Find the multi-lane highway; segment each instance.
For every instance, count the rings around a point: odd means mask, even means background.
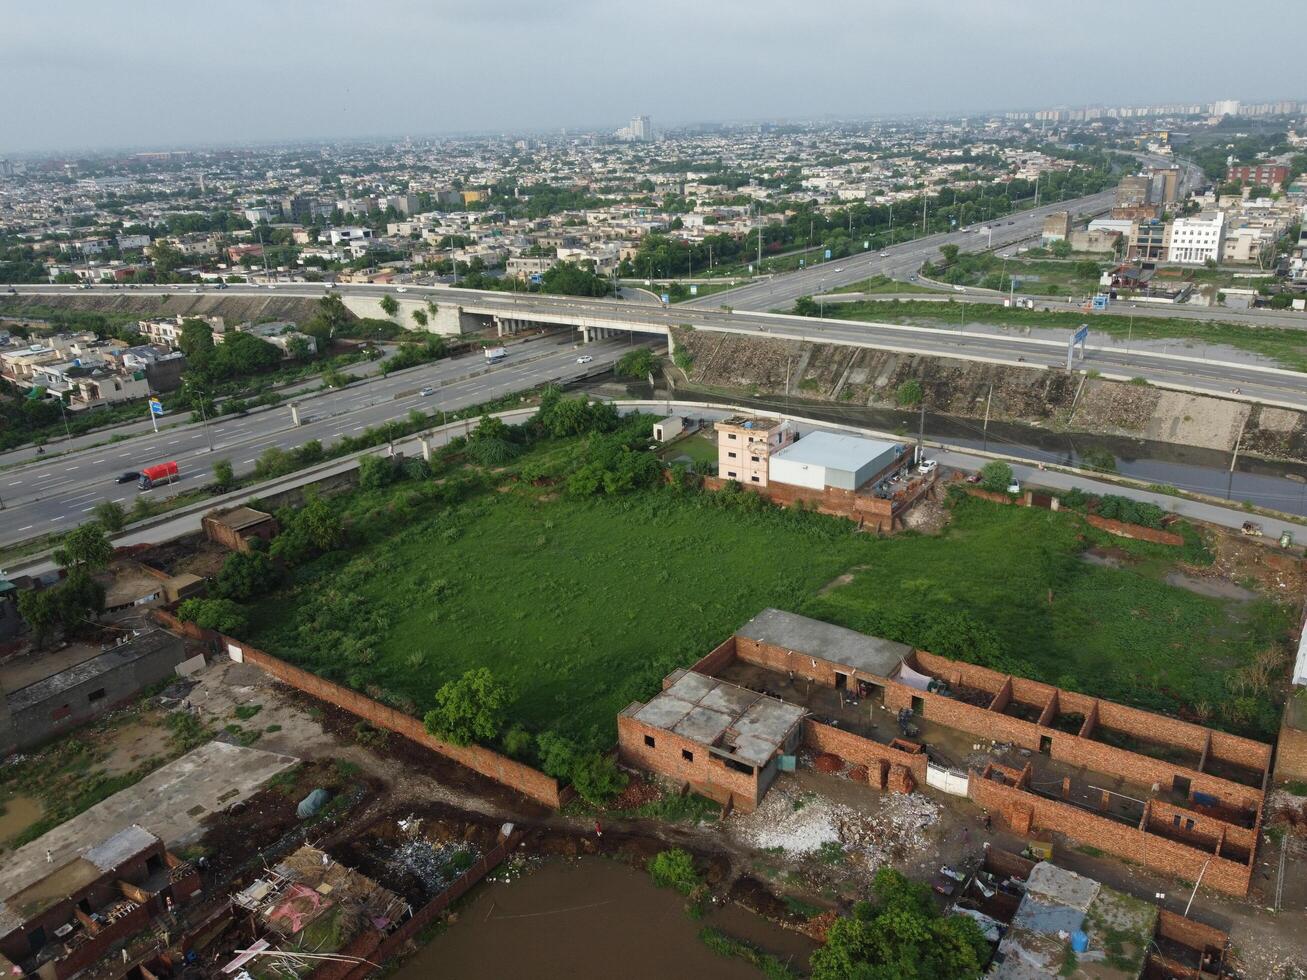
[[[228,459],[239,476],[252,471],[259,456],[271,447],[289,450],[315,439],[329,447],[343,437],[353,436],[390,420],[403,419],[414,408],[425,412],[457,410],[550,381],[566,381],[610,364],[629,349],[629,340],[605,340],[588,345],[582,354],[594,360],[578,364],[579,353],[570,341],[553,336],[515,345],[506,361],[487,366],[481,356],[443,361],[377,382],[305,399],[299,402],[301,425],[295,428],[289,407],[217,420],[208,427],[188,426],[70,453],[58,458],[0,472],[0,546],[48,532],[66,530],[89,518],[89,512],[102,500],[116,500],[129,507],[136,497],[161,498],[200,486],[212,480],[212,464],[219,459]],[[118,474],[168,460],[177,460],[182,477],[177,483],[140,492],[135,483],[116,484]],[[436,389],[429,396],[419,394],[427,386]]]
[[[878,275],[904,280],[917,272],[925,261],[938,258],[940,246],[954,243],[963,251],[1005,248],[1040,236],[1046,215],[1059,211],[1071,211],[1075,216],[1100,214],[1112,207],[1113,191],[1098,194],[1015,213],[987,224],[981,223],[968,230],[934,234],[876,252],[870,251],[818,263],[807,268],[710,295],[686,304],[704,308],[716,308],[724,305],[743,310],[788,310],[798,298],[822,292]]]

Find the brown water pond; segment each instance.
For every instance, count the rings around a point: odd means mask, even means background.
[[[802,972],[815,943],[801,935],[781,928],[737,905],[713,906],[699,922],[686,915],[683,899],[673,891],[656,888],[644,872],[598,857],[552,861],[514,882],[482,885],[447,930],[402,964],[393,976],[398,980],[504,977],[559,978],[603,978],[620,976],[627,980],[704,976],[758,980],[759,971],[742,960],[725,958],[708,950],[696,935],[706,924],[772,953]]]

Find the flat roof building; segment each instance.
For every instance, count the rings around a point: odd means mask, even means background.
[[[771,454],[768,477],[773,482],[790,484],[818,490],[830,487],[853,492],[871,481],[898,462],[906,448],[901,444],[816,430]]]
[[[686,783],[705,796],[749,810],[755,807],[780,770],[780,755],[793,755],[798,745],[803,708],[700,673],[678,669],[664,680],[664,690],[645,704],[633,703],[618,715],[619,752],[624,761]]]
[[[754,486],[767,487],[770,456],[795,440],[795,432],[787,420],[762,417],[735,416],[714,424],[718,435],[718,477]]]

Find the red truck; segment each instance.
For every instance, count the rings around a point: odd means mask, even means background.
[[[139,478],[139,489],[147,490],[161,484],[173,482],[178,479],[178,464],[174,461],[170,461],[147,467],[141,471]]]

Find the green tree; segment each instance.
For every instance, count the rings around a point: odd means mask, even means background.
[[[55,549],[52,556],[57,564],[67,569],[86,569],[92,571],[103,569],[108,565],[113,553],[113,546],[108,539],[103,526],[97,521],[90,521],[76,528],[65,536],[61,545]]]
[[[600,806],[610,801],[624,790],[628,782],[628,776],[620,770],[612,756],[597,751],[586,754],[574,764],[571,775],[571,782],[578,794],[588,803],[595,806]]]
[[[31,631],[34,645],[38,648],[44,647],[53,636],[60,619],[60,606],[57,587],[38,590],[24,590],[18,594],[18,611]]]
[[[214,592],[216,597],[240,602],[263,597],[275,590],[281,579],[280,571],[267,554],[256,551],[236,552],[228,556],[214,581]]]
[[[214,367],[216,346],[213,340],[212,328],[203,321],[195,319],[187,319],[182,322],[180,335],[178,339],[178,347],[186,357],[188,369],[202,375],[210,373]]]
[[[414,309],[411,313],[412,318],[419,327],[424,328],[428,325],[428,314],[422,309]]]
[[[110,533],[116,533],[122,530],[126,522],[126,512],[122,504],[116,501],[106,500],[95,505],[92,512],[96,520]]]
[[[393,318],[397,313],[399,309],[399,304],[393,297],[386,295],[380,299],[380,307],[387,317]]]
[[[537,737],[537,754],[542,771],[557,779],[569,779],[576,764],[577,754],[576,745],[569,739],[553,731],[546,731]]]
[[[79,568],[72,571],[64,581],[54,590],[58,600],[60,623],[66,636],[71,636],[91,624],[104,610],[106,594],[105,587],[95,580],[86,568]]]
[[[652,351],[646,348],[637,348],[624,355],[615,366],[615,373],[621,377],[644,379],[654,370],[656,359]]]
[[[185,256],[175,247],[164,240],[155,240],[150,247],[150,258],[155,271],[161,279],[168,277],[185,262]]]
[[[212,469],[216,486],[221,490],[226,490],[235,486],[236,480],[232,463],[227,459],[222,459],[214,462]]]
[[[360,488],[366,490],[380,489],[393,482],[397,474],[395,458],[375,455],[361,457],[358,464],[359,484]]]
[[[1209,257],[1204,260],[1204,267],[1209,270],[1214,270],[1218,268],[1218,262],[1213,258]]]
[[[293,336],[287,342],[287,352],[290,358],[301,362],[309,360],[313,355],[313,342],[306,336]]]
[[[495,681],[489,669],[481,667],[467,671],[458,680],[447,682],[436,692],[436,706],[424,715],[424,726],[431,734],[457,745],[468,745],[474,741],[493,742],[500,733],[508,699],[506,690]]]
[[[887,866],[878,869],[873,886],[877,902],[857,902],[850,915],[836,920],[829,929],[826,944],[813,953],[809,963],[812,980],[966,980],[979,977],[988,957],[989,948],[976,922],[965,916],[941,916],[926,886],[908,881],[901,873]]]
[[[951,243],[940,246],[939,250],[942,258],[946,264],[951,265],[957,261],[959,250],[959,246]]]
[[[802,296],[795,300],[793,308],[793,314],[800,316],[811,317],[818,316],[820,311],[819,305],[809,296]]]
[[[994,492],[1006,492],[1013,480],[1013,471],[1011,466],[1002,460],[993,460],[981,468],[982,486],[987,490]]]
[[[184,622],[191,622],[202,628],[215,630],[228,635],[237,635],[244,631],[247,621],[247,614],[244,608],[231,600],[222,598],[188,599],[180,604],[177,610],[178,618]]]
[[[919,380],[914,378],[906,380],[899,385],[896,394],[896,400],[901,407],[915,407],[919,405],[924,397],[922,385]]]
[[[1068,258],[1072,253],[1072,248],[1070,242],[1065,239],[1059,239],[1050,245],[1049,250],[1054,257],[1061,258]]]
[[[337,369],[332,369],[323,373],[321,377],[323,382],[327,387],[335,389],[343,388],[349,384],[350,376]]]

